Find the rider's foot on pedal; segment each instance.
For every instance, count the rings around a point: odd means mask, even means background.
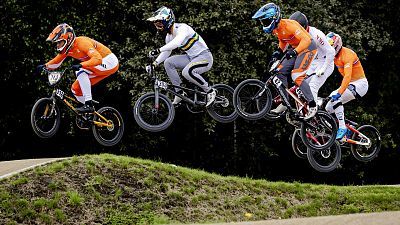
[[[92,101],[91,100],[89,101],[85,101],[85,104],[83,106],[76,108],[77,111],[81,113],[90,113],[94,112],[94,109]]]
[[[337,140],[341,140],[346,134],[348,130],[347,128],[339,128],[337,132],[336,139]]]
[[[314,107],[309,107],[308,111],[304,118],[304,120],[308,120],[315,116],[318,110],[318,107],[316,106]]]
[[[180,103],[182,99],[178,96],[175,96],[173,101],[172,104],[175,105],[179,104]],[[183,90],[179,90],[178,93],[184,96],[186,96],[186,94]]]
[[[216,95],[216,90],[213,88],[212,88],[208,91],[207,96],[207,100],[206,107],[208,107],[215,101]]]
[[[287,108],[285,105],[281,104],[279,105],[274,109],[270,111],[272,112],[270,113],[279,114],[285,111]]]

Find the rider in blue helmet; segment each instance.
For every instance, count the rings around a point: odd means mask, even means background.
[[[276,28],[279,23],[281,19],[281,14],[279,6],[273,3],[268,3],[262,7],[253,15],[252,19],[258,20],[262,23],[263,27],[263,31],[266,33],[272,33],[272,31]]]
[[[288,19],[281,19],[281,14],[280,9],[275,3],[268,3],[260,8],[253,16],[252,18],[261,22],[265,33],[272,34],[278,38],[279,42],[279,49],[272,54],[272,58],[280,58],[285,51],[285,57],[282,61],[279,67],[279,71],[277,76],[283,83],[286,88],[288,85],[288,77],[290,76],[296,85],[299,87],[303,94],[308,106],[308,112],[304,117],[305,121],[311,118],[316,114],[318,108],[310,88],[307,82],[303,82],[306,77],[306,72],[315,57],[317,50],[316,45],[309,33],[296,21]],[[283,104],[272,110],[271,113],[279,113],[285,111],[285,106],[289,106],[287,94],[283,87],[280,85],[279,90],[283,98]]]

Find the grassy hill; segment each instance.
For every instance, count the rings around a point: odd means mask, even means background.
[[[400,188],[383,186],[347,187],[278,182],[232,177],[225,177],[204,172],[146,160],[103,154],[77,157],[36,168],[0,182],[0,224],[95,224],[151,224],[174,223],[192,223],[259,220],[268,219],[301,217],[395,210],[400,210]]]

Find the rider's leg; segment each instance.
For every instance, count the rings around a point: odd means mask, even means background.
[[[342,139],[346,133],[347,129],[345,123],[345,117],[343,104],[344,104],[357,98],[360,98],[365,95],[368,89],[368,83],[367,79],[363,79],[357,80],[350,83],[348,87],[343,93],[339,99],[338,101],[333,102],[329,102],[326,107],[327,111],[332,111],[332,108],[338,120],[339,127],[336,138],[338,139]],[[330,96],[334,95],[339,91],[337,90],[333,91]]]
[[[282,85],[278,87],[278,91],[279,91],[284,103],[279,105],[274,109],[271,110],[272,113],[274,113],[278,114],[286,110],[290,103],[289,104],[288,98],[288,94],[285,89],[286,88],[288,87],[288,78],[290,75],[295,63],[296,59],[297,58],[292,58],[288,60],[284,59],[278,68],[279,72],[277,76],[282,82]]]
[[[82,96],[83,96],[85,104],[84,106],[77,108],[78,111],[83,112],[92,112],[93,110],[92,100],[91,87],[99,82],[105,78],[115,73],[118,69],[119,65],[117,57],[113,54],[109,54],[109,55],[103,58],[101,64],[97,66],[88,69],[81,69],[76,72],[77,77],[77,81],[74,82],[71,89],[78,101],[82,102]]]
[[[208,51],[204,51],[197,56],[191,59],[191,62],[183,69],[182,74],[186,79],[200,87],[206,92],[207,92],[207,99],[206,106],[210,106],[212,102],[214,102],[216,95],[216,91],[210,87],[208,83],[201,75],[202,74],[210,70],[213,64],[213,57],[210,51],[206,50]]]
[[[292,79],[302,92],[307,102],[309,107],[307,115],[305,115],[304,119],[308,119],[312,117],[316,114],[317,110],[316,102],[311,91],[310,87],[307,82],[303,82],[306,77],[306,73],[311,64],[315,57],[317,52],[316,46],[314,41],[312,41],[312,42],[308,48],[308,49],[299,54],[296,59],[295,65],[292,71]]]
[[[190,63],[186,65],[184,69],[182,71],[182,75],[189,81],[200,87],[206,92],[208,92],[211,88],[208,83],[201,75],[202,74],[210,70],[213,64],[213,57],[210,51],[204,51],[201,53],[192,59],[191,59]]]
[[[325,60],[315,60],[314,59],[310,68],[307,72],[307,75],[312,75],[305,80],[309,84],[314,100],[317,100],[318,94],[319,89],[320,89],[327,79],[332,73],[334,69],[334,62],[330,63],[325,71],[325,73],[320,76],[316,76],[315,72],[319,70],[321,66],[325,63]]]
[[[173,85],[180,86],[182,82],[177,71],[178,69],[180,70],[190,63],[190,58],[186,55],[175,55],[168,58],[164,61],[164,67],[167,74],[170,80]],[[178,88],[176,88],[176,92],[177,91],[181,90]]]

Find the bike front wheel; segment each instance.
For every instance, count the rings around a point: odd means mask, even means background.
[[[95,138],[101,145],[109,147],[118,144],[122,137],[124,132],[124,123],[122,117],[119,112],[115,109],[111,107],[103,107],[96,111],[94,115],[92,128],[93,134]]]
[[[341,151],[340,144],[336,141],[333,145],[326,149],[321,150],[317,150],[308,148],[307,151],[307,158],[311,166],[316,170],[320,172],[330,172],[337,168],[340,162],[341,158]]]
[[[175,110],[171,102],[168,97],[163,94],[159,93],[158,98],[159,102],[156,106],[156,96],[154,92],[148,93],[140,97],[135,104],[133,111],[135,120],[140,127],[148,131],[154,132],[158,132],[164,130],[169,127],[172,123],[175,115]]]
[[[374,126],[368,125],[364,125],[360,127],[357,130],[365,136],[363,136],[357,133],[353,133],[352,140],[360,142],[366,145],[350,144],[351,151],[354,157],[358,160],[364,162],[368,162],[376,158],[380,150],[381,146],[381,139],[380,135],[378,131]]]
[[[335,119],[328,113],[324,111],[319,110],[315,116],[309,120],[301,123],[301,137],[305,145],[309,148],[317,150],[321,150],[330,148],[335,142],[337,127]]]
[[[53,99],[49,98],[42,98],[37,101],[34,105],[31,112],[31,123],[33,130],[38,137],[45,138],[49,138],[54,136],[57,132],[59,128],[61,119],[60,116],[60,111],[57,105],[53,101]]]
[[[243,81],[236,87],[234,92],[233,99],[234,106],[238,114],[245,119],[250,120],[257,120],[262,118],[270,111],[272,99],[270,90],[267,88],[265,83],[259,80],[255,79],[248,79]]]
[[[238,115],[233,104],[233,97],[234,89],[231,87],[227,85],[223,84],[217,84],[212,87],[216,90],[217,94],[217,95],[214,102],[211,106],[207,108],[207,110],[210,116],[217,121],[223,123],[229,123],[234,121],[238,116]]]

